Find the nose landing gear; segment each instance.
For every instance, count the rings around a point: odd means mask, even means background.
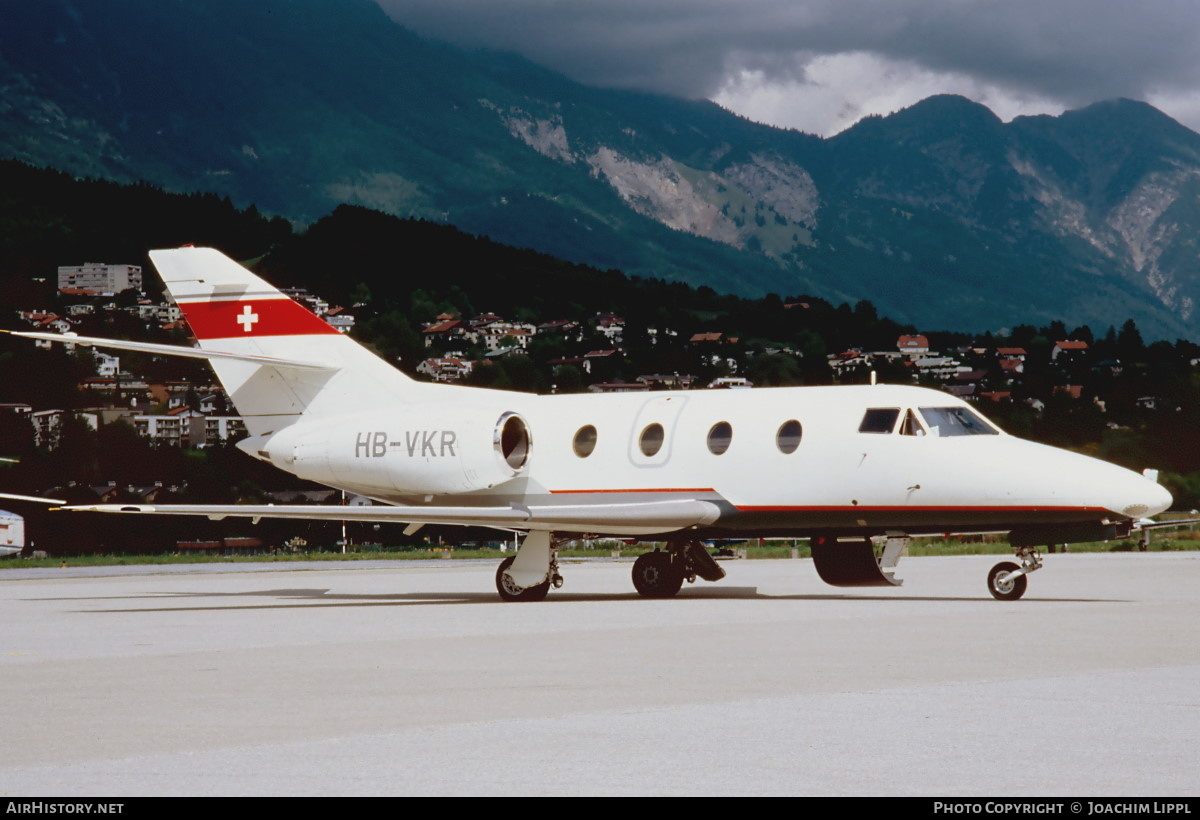
[[[1002,562],[997,564],[989,571],[987,582],[989,593],[998,600],[1018,600],[1025,594],[1027,587],[1027,575],[1042,567],[1041,557],[1037,549],[1027,546],[1015,548],[1016,556],[1022,561],[1020,566],[1011,562]]]

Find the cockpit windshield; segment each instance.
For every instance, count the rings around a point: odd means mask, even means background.
[[[919,408],[921,414],[932,435],[941,437],[975,435],[998,435],[998,431],[967,407],[943,407],[941,408]]]

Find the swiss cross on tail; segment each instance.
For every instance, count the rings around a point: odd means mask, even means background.
[[[245,305],[242,314],[239,314],[236,321],[242,326],[243,331],[247,333],[251,332],[253,326],[259,319],[258,314],[253,312],[250,305]]]

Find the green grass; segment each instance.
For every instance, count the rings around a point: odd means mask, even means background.
[[[232,563],[281,563],[321,561],[338,562],[366,560],[490,559],[498,560],[505,555],[497,548],[456,548],[451,546],[423,549],[389,549],[376,545],[353,545],[344,553],[337,551],[283,552],[237,555],[187,554],[101,554],[40,558],[17,558],[0,561],[0,574],[6,569],[71,566],[76,567],[100,566]],[[950,556],[988,554],[1009,555],[1013,550],[1008,543],[993,537],[978,537],[970,540],[933,538],[914,539],[908,550],[909,556]],[[727,548],[748,559],[779,559],[812,557],[806,540],[747,542],[729,544]],[[623,558],[632,558],[655,548],[655,544],[627,545],[618,541],[598,542],[591,548],[564,548],[559,551],[559,558],[609,557],[616,553]],[[1200,550],[1200,531],[1179,532],[1173,537],[1152,537],[1149,552]],[[1115,541],[1073,544],[1068,547],[1070,552],[1133,552],[1139,549],[1135,538]]]

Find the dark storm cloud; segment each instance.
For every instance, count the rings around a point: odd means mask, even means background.
[[[1091,0],[707,0],[377,0],[397,21],[420,33],[460,43],[516,51],[537,62],[591,84],[645,88],[690,97],[711,96],[739,69],[761,70],[768,81],[800,80],[807,60],[823,55],[864,52],[939,72],[953,72],[1024,93],[1080,104],[1111,97],[1188,92],[1200,85],[1200,5],[1193,0],[1144,0],[1137,2]]]

